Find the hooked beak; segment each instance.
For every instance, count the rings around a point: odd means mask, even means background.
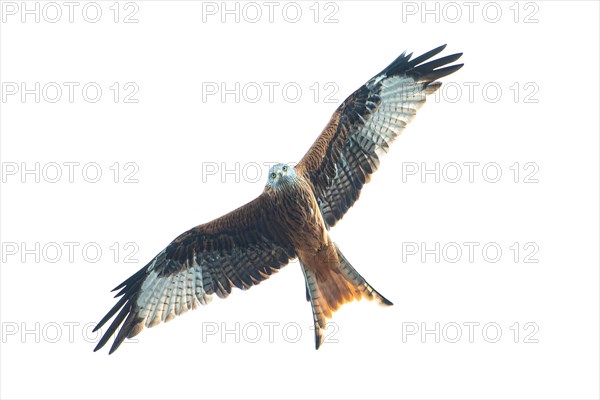
[[[283,173],[282,169],[278,169],[276,172],[277,174],[280,178],[283,177],[284,174]]]

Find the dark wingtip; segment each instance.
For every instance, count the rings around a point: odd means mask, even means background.
[[[94,352],[102,348],[108,341],[116,331],[127,316],[131,311],[136,297],[148,268],[148,264],[135,273],[111,291],[120,290],[115,297],[123,296],[118,301],[93,329],[93,333],[97,331],[102,327],[116,314],[118,315],[111,323],[94,350]],[[114,352],[118,346],[113,345],[110,353]]]
[[[440,46],[439,46],[415,58],[416,59],[409,60],[409,66],[415,66],[433,57],[441,52],[445,49],[447,45],[445,44]]]
[[[438,64],[440,66],[446,65],[458,60],[462,55],[462,53],[454,53],[456,54],[449,55],[435,60],[429,63],[430,64],[432,68],[436,68]]]
[[[123,297],[103,319],[96,327],[96,329],[102,326],[118,311],[119,312],[102,337],[96,347],[98,349],[102,348],[109,340],[132,310],[132,305],[134,300],[130,299],[127,297]],[[128,326],[122,326],[114,342],[110,353],[114,352],[125,338],[120,336],[128,331]]]
[[[464,53],[458,53],[436,59],[429,61],[444,50],[448,44],[443,44],[411,60],[412,53],[406,55],[405,51],[375,77],[377,77],[383,74],[387,74],[388,76],[405,74],[423,79],[432,81],[436,79],[442,70],[442,76],[444,76],[457,70],[459,67],[453,70],[447,69],[438,69],[459,59]],[[433,77],[433,79],[428,78]]]
[[[410,62],[417,63],[418,59],[422,61],[428,59],[438,54],[444,50],[447,46],[447,44],[443,44],[419,56]]]
[[[129,297],[122,297],[113,307],[101,320],[96,326],[93,332],[97,331],[99,329],[107,323],[113,315],[117,313],[126,303],[129,299]]]
[[[107,336],[106,332],[103,337],[101,339],[97,344],[93,351],[96,352],[101,349],[103,348],[110,338],[110,336]]]
[[[110,355],[114,353],[117,350],[120,344],[120,342],[117,346],[115,342],[111,347],[108,354]]]
[[[439,53],[443,51],[447,46],[447,44],[443,44],[433,49],[426,53],[426,54],[430,54],[434,55]]]

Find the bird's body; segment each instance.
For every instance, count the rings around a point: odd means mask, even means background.
[[[442,46],[414,59],[404,53],[385,69],[356,91],[340,105],[323,131],[296,167],[280,163],[270,168],[268,181],[262,194],[251,202],[213,221],[199,225],[180,235],[144,267],[117,287],[119,301],[97,325],[96,330],[117,315],[97,345],[96,350],[104,346],[114,332],[118,332],[110,352],[115,351],[126,338],[135,336],[144,328],[168,321],[188,310],[207,304],[214,294],[222,298],[228,297],[233,287],[247,289],[261,282],[295,258],[299,260],[305,280],[307,300],[311,303],[315,327],[316,347],[321,345],[327,320],[344,303],[363,298],[378,300],[383,305],[393,304],[374,289],[352,266],[331,239],[330,230],[359,197],[361,189],[379,165],[379,158],[414,116],[427,97],[442,85],[435,80],[459,69],[463,64],[446,66],[460,58],[460,53],[424,63],[446,47]]]
[[[312,252],[317,250],[323,246],[326,242],[328,237],[326,228],[316,200],[312,186],[303,175],[295,177],[290,183],[275,189],[267,184],[264,194],[271,197],[275,208],[280,208],[281,215],[290,215],[285,221],[280,221],[279,223],[287,224],[287,231],[296,232],[289,239],[297,254],[300,252]],[[293,167],[285,165],[289,171],[294,171]]]
[[[304,274],[307,291],[307,300],[311,302],[315,326],[316,344],[317,348],[321,345],[323,338],[323,331],[326,326],[326,318],[331,318],[333,313],[343,304],[355,300],[360,300],[363,296],[372,299],[375,295],[381,303],[388,305],[392,304],[368,285],[364,280],[345,259],[331,238],[314,193],[315,189],[307,177],[302,174],[298,175],[291,166],[284,166],[289,171],[294,171],[295,178],[290,184],[278,189],[273,189],[268,184],[264,192],[274,196],[275,209],[282,206],[285,210],[281,215],[288,215],[287,210],[294,210],[294,218],[290,218],[291,224],[287,227],[289,231],[296,232],[290,239]],[[284,191],[283,197],[273,192]]]

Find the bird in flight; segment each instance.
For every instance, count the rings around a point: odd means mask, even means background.
[[[374,299],[384,305],[392,305],[356,271],[333,241],[329,231],[345,214],[358,198],[362,188],[379,166],[380,157],[411,120],[430,94],[434,93],[442,84],[437,80],[460,69],[464,64],[449,65],[461,58],[461,53],[430,60],[445,49],[445,44],[415,58],[404,52],[388,66],[353,93],[339,106],[320,135],[297,165],[276,164],[270,169],[267,183],[262,194],[252,201],[227,214],[207,223],[199,225],[181,234],[145,266],[116,287],[118,302],[95,327],[95,332],[116,315],[94,350],[100,350],[118,330],[109,353],[113,353],[126,339],[136,336],[146,327],[152,327],[210,302],[214,294],[225,299],[235,287],[245,290],[263,281],[297,257],[304,276],[307,300],[311,304],[314,322],[316,349],[322,344],[327,321],[340,306],[355,299]]]

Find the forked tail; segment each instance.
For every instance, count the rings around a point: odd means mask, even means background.
[[[388,306],[393,304],[373,288],[352,266],[344,256],[336,245],[333,245],[319,256],[307,261],[300,258],[300,262],[305,278],[307,294],[307,300],[311,303],[314,321],[316,349],[323,343],[323,334],[326,327],[326,320],[332,317],[332,313],[345,303],[364,298],[371,300],[375,299],[382,305]]]

